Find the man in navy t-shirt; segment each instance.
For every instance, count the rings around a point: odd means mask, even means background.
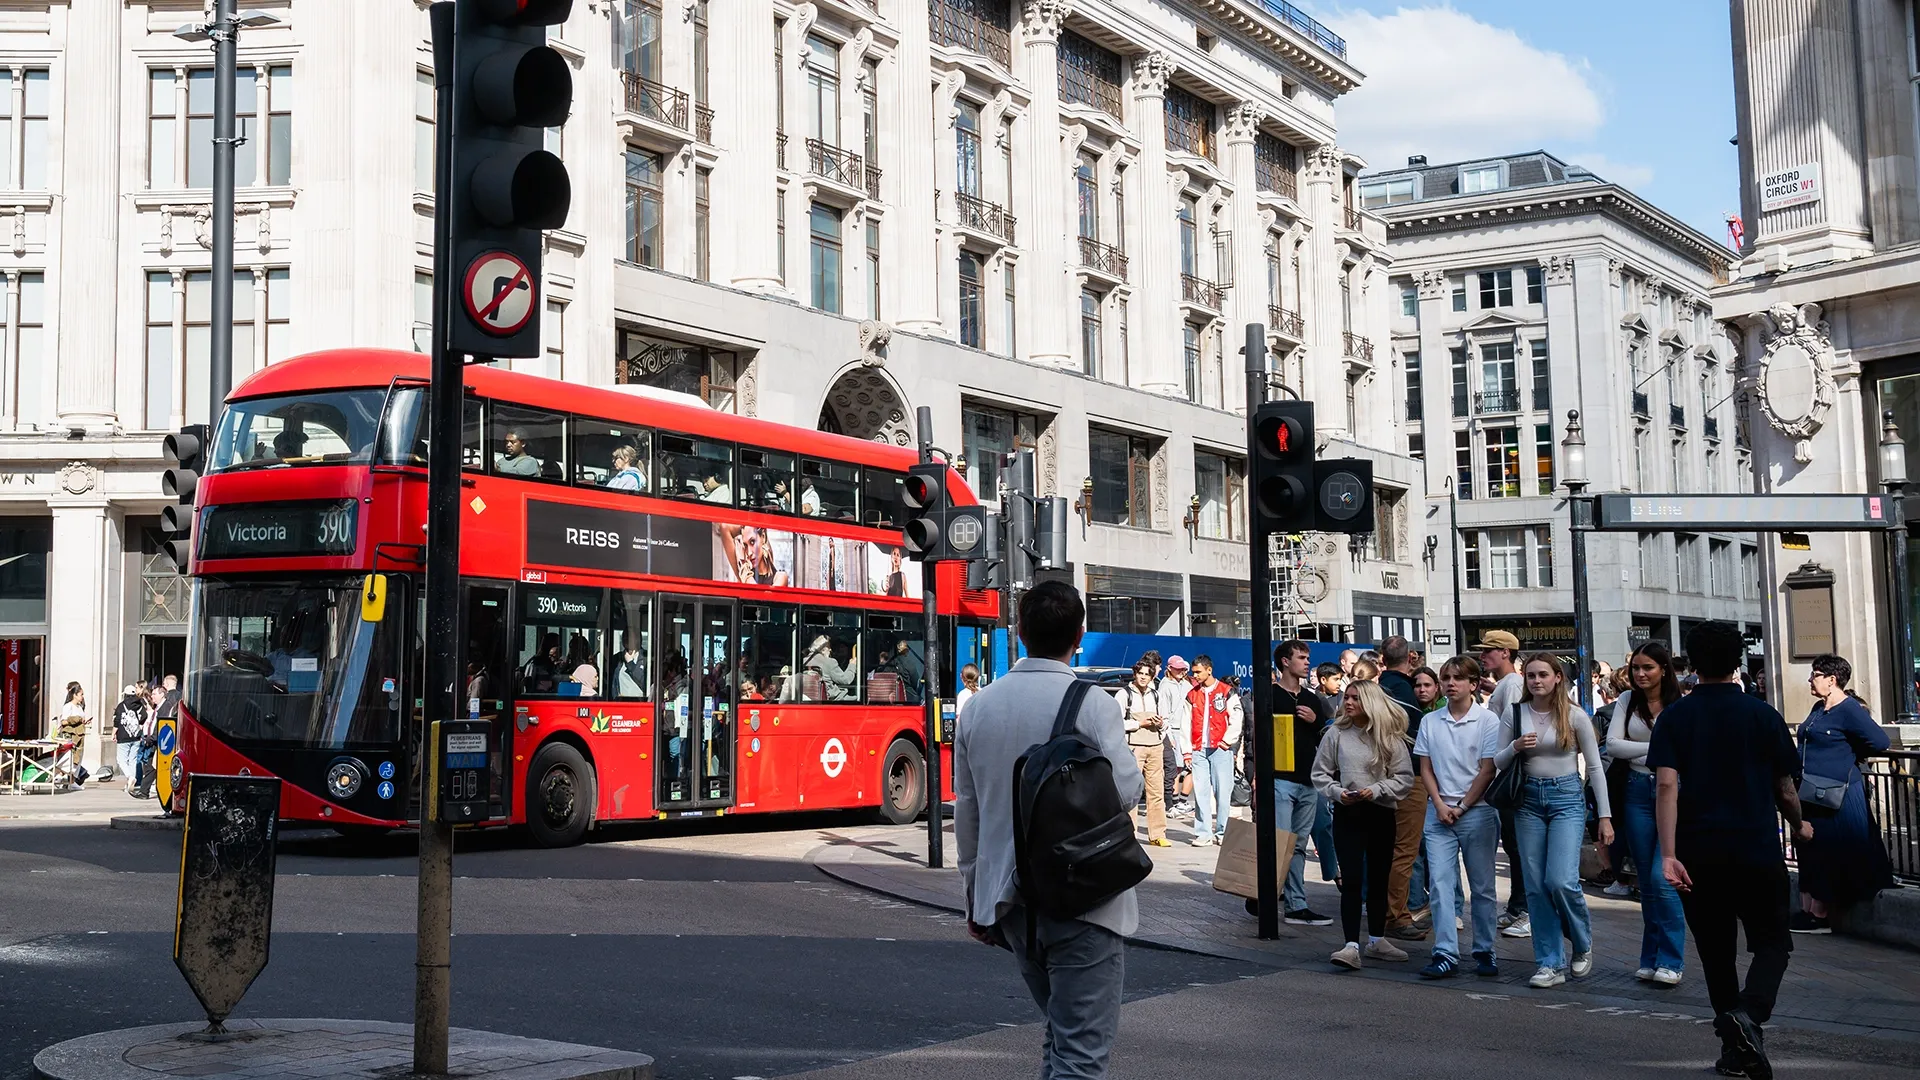
[[[1724,1050],[1717,1067],[1724,1074],[1769,1079],[1773,1074],[1764,1051],[1761,1027],[1770,1017],[1791,954],[1787,875],[1779,836],[1778,815],[1804,840],[1811,835],[1797,797],[1800,763],[1782,715],[1765,703],[1742,692],[1734,676],[1746,645],[1738,629],[1724,622],[1707,622],[1691,631],[1685,644],[1700,679],[1697,689],[1663,711],[1653,729],[1647,763],[1657,774],[1656,813],[1665,877],[1679,892],[1701,961]],[[1743,990],[1736,966],[1737,928],[1743,926],[1752,959]]]

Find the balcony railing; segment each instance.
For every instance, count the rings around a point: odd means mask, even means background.
[[[954,196],[958,226],[988,233],[1010,243],[1014,243],[1016,219],[1001,206],[968,194],[956,192]]]
[[[1482,391],[1476,395],[1476,412],[1482,415],[1496,413],[1515,413],[1520,411],[1519,405],[1520,397],[1518,389],[1501,389],[1503,390]]]
[[[865,178],[865,189],[870,200],[876,201],[880,200],[880,184],[882,172],[881,168],[868,162],[864,168]]]
[[[697,141],[707,144],[712,144],[712,131],[715,114],[713,110],[707,106],[696,103],[693,107],[695,120],[694,133]]]
[[[1183,301],[1217,311],[1223,307],[1223,290],[1215,283],[1191,274],[1181,274]]]
[[[1362,230],[1363,216],[1359,209],[1349,206],[1343,207],[1345,228],[1351,231],[1358,232]]]
[[[809,172],[832,182],[857,190],[866,190],[864,161],[859,154],[826,143],[818,139],[808,138],[807,145]]]
[[[1345,331],[1343,335],[1344,355],[1350,358],[1358,359],[1370,364],[1373,360],[1373,347],[1371,341],[1350,331]]]
[[[1304,339],[1305,330],[1304,319],[1299,313],[1274,305],[1268,305],[1269,327],[1274,332],[1297,339]]]
[[[1081,265],[1089,269],[1123,280],[1128,277],[1128,257],[1120,248],[1081,235],[1078,239]]]
[[[1000,26],[969,9],[975,5],[959,0],[929,0],[930,39],[939,44],[965,49],[982,54],[1005,68],[1011,68],[1011,36],[1009,28]]]
[[[1687,424],[1685,408],[1679,405],[1670,405],[1669,410],[1670,427],[1685,430]]]
[[[1346,44],[1344,40],[1319,22],[1284,0],[1257,0],[1260,6],[1275,18],[1341,58],[1346,56]]]
[[[689,98],[685,92],[643,78],[631,72],[623,72],[626,100],[626,111],[686,131],[687,127]]]
[[[787,168],[787,151],[788,137],[782,132],[776,132],[776,167],[782,169]]]
[[[1650,418],[1651,414],[1649,399],[1647,393],[1643,391],[1633,391],[1632,396],[1632,410],[1634,415],[1643,418]]]
[[[1296,174],[1279,163],[1256,158],[1255,166],[1256,176],[1256,186],[1258,190],[1274,192],[1291,200],[1298,200]]]

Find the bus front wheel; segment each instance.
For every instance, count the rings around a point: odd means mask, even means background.
[[[889,824],[908,824],[915,820],[925,807],[927,788],[924,756],[909,739],[899,738],[892,742],[884,759],[882,776],[883,798],[879,812],[881,818]]]
[[[594,773],[578,750],[568,744],[555,742],[542,747],[535,756],[528,773],[527,802],[527,825],[536,842],[543,847],[563,847],[580,843],[590,825],[596,801]]]

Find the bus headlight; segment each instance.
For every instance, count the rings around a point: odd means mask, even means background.
[[[342,758],[333,763],[328,772],[326,779],[326,785],[329,795],[338,800],[349,799],[358,793],[364,783],[367,773],[365,766],[358,759]]]

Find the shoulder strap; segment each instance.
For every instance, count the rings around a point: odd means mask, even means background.
[[[1057,738],[1073,730],[1079,710],[1093,684],[1087,680],[1076,678],[1063,695],[1051,732],[1050,739]]]

